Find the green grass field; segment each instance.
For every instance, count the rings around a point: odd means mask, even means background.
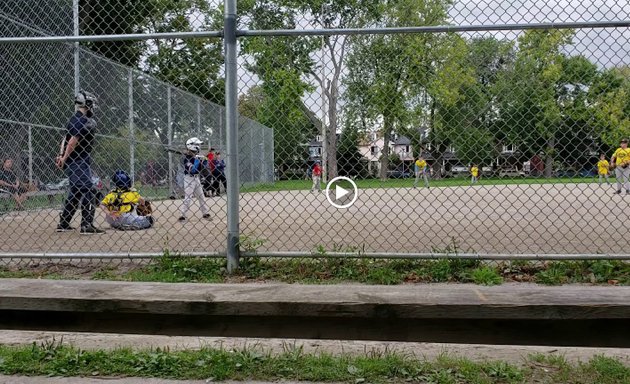
[[[597,182],[597,178],[533,178],[526,177],[522,178],[481,178],[476,185],[517,185],[522,184],[526,185],[533,184],[566,184],[589,183]],[[312,184],[312,180],[284,180],[269,184],[262,184],[254,186],[243,187],[240,192],[284,191],[282,190],[310,190]],[[406,179],[391,179],[384,181],[377,179],[367,179],[355,180],[359,189],[384,188],[411,188],[414,182],[414,178],[408,178]],[[449,179],[431,180],[430,187],[445,187],[470,186],[470,179],[466,178],[447,178]],[[418,186],[422,187],[422,180]],[[322,182],[322,189],[326,185]]]

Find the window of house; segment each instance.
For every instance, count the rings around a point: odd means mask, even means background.
[[[372,155],[377,155],[379,152],[379,148],[376,146],[371,146],[370,150]]]
[[[321,135],[317,135],[316,137],[316,141],[320,142],[322,141],[322,137]]]
[[[405,147],[405,153],[409,153],[410,151],[410,146],[408,145],[406,146]]]

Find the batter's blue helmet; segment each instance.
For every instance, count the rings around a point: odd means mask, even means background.
[[[117,170],[112,177],[112,181],[116,187],[121,188],[131,188],[132,186],[132,182],[131,178],[128,173],[123,170]]]

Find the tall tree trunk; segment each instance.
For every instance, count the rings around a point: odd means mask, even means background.
[[[337,160],[337,145],[336,134],[338,122],[337,121],[337,112],[336,114],[338,97],[338,82],[334,78],[330,85],[330,90],[328,100],[328,119],[329,123],[328,128],[327,140],[328,148],[327,146],[328,167],[327,172],[328,180],[337,177],[338,173]]]
[[[554,154],[555,150],[555,137],[548,138],[546,153],[544,174],[545,178],[551,178],[553,173]]]
[[[391,139],[391,133],[393,125],[392,118],[388,114],[384,116],[384,143],[382,152],[380,160],[381,165],[380,174],[380,179],[384,181],[387,180],[387,173],[389,166],[389,143]]]

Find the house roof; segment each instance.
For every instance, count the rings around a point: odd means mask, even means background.
[[[393,140],[393,144],[396,145],[409,145],[411,144],[411,140],[408,137],[404,136],[400,136],[395,140]]]

